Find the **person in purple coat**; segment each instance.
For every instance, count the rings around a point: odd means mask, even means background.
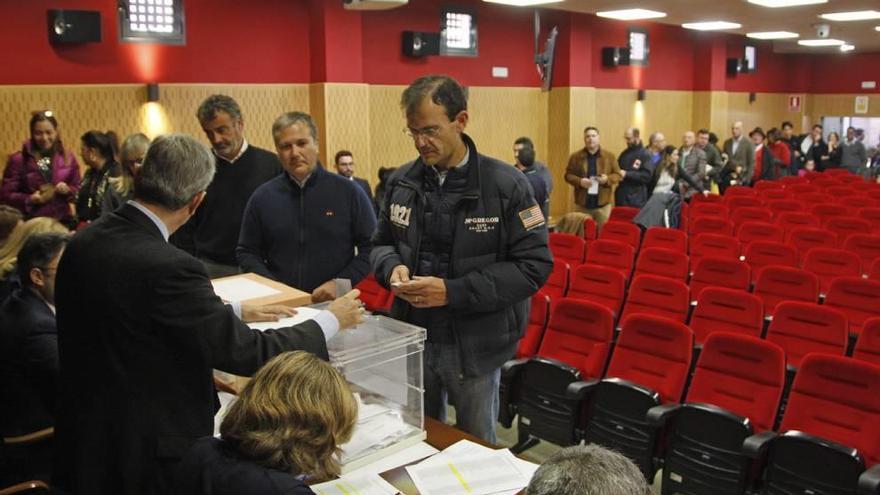
[[[70,226],[74,222],[70,205],[76,197],[81,182],[80,167],[73,153],[66,151],[59,136],[57,120],[50,111],[41,111],[33,113],[29,125],[31,137],[25,141],[21,150],[10,157],[4,172],[0,192],[0,202],[17,208],[28,218],[43,216],[54,218]]]

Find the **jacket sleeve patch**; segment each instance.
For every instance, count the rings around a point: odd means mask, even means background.
[[[545,220],[539,206],[535,205],[527,209],[520,211],[518,214],[523,226],[526,230],[530,230],[534,228],[539,227],[545,224]]]

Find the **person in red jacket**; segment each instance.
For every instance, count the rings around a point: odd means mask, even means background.
[[[781,176],[785,175],[790,166],[791,160],[791,153],[790,149],[785,142],[781,140],[781,134],[777,128],[772,128],[765,134],[761,128],[757,127],[750,134],[752,141],[755,145],[755,164],[754,183],[758,180],[776,180]]]

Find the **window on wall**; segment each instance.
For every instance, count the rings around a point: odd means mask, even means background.
[[[629,31],[628,47],[630,51],[630,65],[648,66],[649,53],[648,34],[646,30],[638,28],[631,28]]]
[[[441,44],[440,51],[441,55],[454,56],[477,56],[477,31],[475,10],[461,7],[446,7],[442,9],[441,30]]]
[[[120,0],[118,6],[120,31],[120,40],[124,42],[147,42],[169,44],[184,44],[185,40],[183,0]]]

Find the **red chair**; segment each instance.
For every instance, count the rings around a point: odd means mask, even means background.
[[[650,227],[646,232],[642,244],[643,249],[658,247],[672,250],[678,252],[683,253],[687,253],[687,244],[688,236],[684,231],[677,229],[673,229],[661,227]]]
[[[838,217],[842,217],[849,216],[850,212],[848,208],[834,204],[817,204],[810,209],[811,213],[819,218],[820,224],[824,226],[828,220]]]
[[[702,345],[708,336],[716,332],[729,332],[750,335],[760,338],[762,332],[764,314],[761,300],[757,297],[744,291],[717,287],[707,287],[698,295],[696,307],[690,321],[690,326],[694,333],[696,345]]]
[[[857,211],[863,208],[873,208],[880,207],[880,201],[873,200],[864,196],[860,196],[858,191],[854,190],[849,196],[843,197],[838,200],[837,204],[848,208],[852,211]]]
[[[723,203],[723,196],[715,194],[711,194],[707,195],[698,194],[691,197],[692,204],[705,203]]]
[[[865,183],[865,179],[857,175],[851,174],[844,175],[839,175],[836,179],[846,185],[851,187],[857,184]]]
[[[584,264],[577,268],[572,275],[571,284],[567,297],[571,299],[581,299],[588,300],[606,307],[611,311],[615,318],[620,315],[620,310],[625,296],[626,286],[626,280],[619,271],[597,265],[588,265]]]
[[[854,254],[840,249],[818,248],[812,248],[807,254],[803,263],[803,268],[813,273],[818,277],[820,285],[820,294],[827,294],[831,286],[832,281],[838,277],[861,277],[861,266],[859,258]]]
[[[824,171],[825,176],[834,178],[838,178],[838,177],[850,175],[849,169],[837,168],[829,168]]]
[[[744,254],[745,262],[751,267],[752,281],[754,282],[760,274],[764,267],[771,266],[781,266],[798,267],[798,262],[797,251],[793,246],[779,242],[765,241],[758,240],[753,242],[746,246]]]
[[[835,234],[824,229],[807,227],[798,227],[790,231],[787,236],[786,242],[795,247],[798,253],[799,264],[803,265],[806,255],[811,249],[820,247],[833,249],[837,247],[837,240]]]
[[[825,306],[835,308],[842,312],[847,317],[849,324],[849,332],[856,335],[860,333],[865,322],[869,319],[875,317],[880,317],[880,282],[859,277],[837,277],[832,281],[824,302]]]
[[[776,343],[785,350],[789,365],[795,368],[799,367],[803,357],[812,352],[820,352],[845,356],[848,336],[847,331],[847,323],[845,315],[836,309],[814,304],[788,301],[778,305],[773,319],[767,331],[766,340]]]
[[[740,241],[743,246],[747,246],[751,242],[759,240],[778,242],[784,242],[785,236],[785,232],[783,228],[775,224],[764,222],[748,221],[741,224],[737,231],[736,236]]]
[[[692,300],[696,300],[704,289],[708,287],[723,287],[736,290],[748,291],[751,277],[750,266],[736,258],[723,258],[707,256],[701,259],[696,265],[689,284]]]
[[[880,189],[879,189],[875,186],[876,187],[872,190],[867,192],[867,197],[868,197],[872,199],[880,201]]]
[[[586,264],[603,266],[607,268],[611,268],[622,274],[627,281],[631,275],[634,262],[634,251],[633,247],[627,244],[616,241],[606,240],[598,240],[591,243],[590,249],[587,255]]]
[[[539,291],[531,299],[531,306],[528,323],[523,338],[520,340],[516,354],[516,358],[521,359],[536,356],[549,320],[550,308],[550,297]]]
[[[689,251],[691,267],[692,272],[700,259],[707,256],[735,259],[739,259],[740,253],[740,244],[738,240],[732,236],[704,233],[691,237]]]
[[[570,264],[572,266],[578,266],[584,262],[586,247],[586,240],[573,234],[554,232],[549,234],[549,247],[553,256],[554,260],[560,260]]]
[[[651,275],[640,275],[635,277],[630,287],[620,320],[623,324],[630,315],[637,314],[647,314],[664,317],[683,323],[686,321],[689,310],[689,287],[682,282],[663,277]]]
[[[661,248],[648,248],[642,250],[638,257],[635,268],[634,277],[643,274],[649,274],[686,282],[689,272],[689,259],[687,255],[682,253]]]
[[[780,199],[776,200],[772,200],[768,202],[767,207],[775,218],[777,218],[781,215],[788,212],[793,213],[801,213],[803,210],[803,205],[799,202],[793,199]]]
[[[733,222],[735,229],[746,222],[757,222],[772,223],[772,214],[770,210],[764,207],[742,207],[732,211],[730,220]]]
[[[752,198],[756,196],[756,191],[752,188],[744,186],[731,186],[726,189],[724,193],[725,198],[738,197],[752,197]]]
[[[764,204],[762,200],[754,196],[725,196],[725,203],[731,211],[732,216],[736,209],[744,208],[764,208]]]
[[[876,280],[880,281],[880,260],[875,260],[871,267],[868,274],[868,278],[872,280]]]
[[[777,182],[781,184],[787,189],[784,190],[791,190],[791,186],[798,184],[808,185],[807,179],[797,176],[786,176],[780,178]]]
[[[574,367],[580,372],[582,377],[601,377],[609,354],[613,328],[613,317],[608,309],[600,305],[582,300],[574,300],[566,298],[556,303],[552,309],[549,322],[539,349],[538,355],[543,358],[554,359]]]
[[[779,191],[783,190],[784,186],[783,184],[776,181],[771,181],[763,180],[765,181],[760,181],[754,185],[754,189],[760,197],[764,193],[770,191]]]
[[[814,206],[822,204],[832,204],[836,201],[833,196],[820,192],[811,192],[813,193],[797,194],[794,199],[801,202],[805,211],[809,212]]]
[[[583,222],[584,238],[587,243],[588,244],[597,238],[598,228],[596,222],[590,217],[586,217]]]
[[[616,206],[612,208],[608,221],[609,222],[625,222],[627,223],[632,222],[633,218],[640,212],[639,208],[630,207],[622,206]]]
[[[637,253],[641,242],[641,229],[636,225],[630,222],[617,221],[615,222],[609,222],[604,225],[599,234],[598,240],[609,240],[621,242],[632,246]]]
[[[815,274],[802,269],[784,266],[767,266],[762,270],[755,283],[754,294],[763,301],[765,316],[773,316],[776,308],[781,302],[790,301],[796,301],[817,304],[819,295],[819,281]]]
[[[865,321],[864,325],[855,345],[853,352],[853,358],[880,365],[880,318],[872,318]]]
[[[726,219],[715,217],[697,217],[691,222],[690,226],[691,230],[689,234],[691,238],[700,234],[708,233],[732,236],[734,231],[734,227],[733,223]]]
[[[810,214],[806,213],[787,212],[783,212],[776,217],[776,223],[785,229],[786,237],[794,228],[801,227],[809,227],[818,228],[820,227],[818,219]]]
[[[356,287],[361,293],[359,297],[368,311],[389,314],[394,297],[393,293],[380,285],[371,272],[359,282]]]
[[[552,271],[541,290],[552,299],[554,302],[566,296],[569,287],[571,270],[569,264],[559,260],[554,260]]]
[[[871,223],[872,227],[871,228],[873,232],[880,232],[880,208],[862,208],[858,210],[857,216],[862,219],[866,220]]]
[[[874,261],[880,258],[880,234],[871,235],[869,234],[853,234],[847,239],[843,245],[844,250],[851,252],[857,255],[861,262],[863,273],[867,274]]]
[[[728,219],[730,213],[728,208],[724,204],[718,203],[710,203],[705,202],[693,204],[690,208],[689,216],[692,221],[699,217],[709,216]]]
[[[825,176],[823,177],[819,177],[811,181],[811,183],[819,187],[824,191],[827,191],[828,189],[843,185],[843,183],[833,177]]]
[[[871,224],[867,221],[862,219],[849,217],[838,217],[827,220],[824,226],[826,229],[836,234],[839,246],[844,246],[848,238],[853,235],[870,233],[871,229]]]
[[[853,195],[856,191],[854,189],[848,186],[842,185],[837,185],[828,187],[825,192],[833,196],[839,200]]]
[[[818,187],[806,182],[803,182],[786,186],[786,190],[790,191],[796,195],[796,197],[802,196],[808,194],[818,193],[821,191]]]

